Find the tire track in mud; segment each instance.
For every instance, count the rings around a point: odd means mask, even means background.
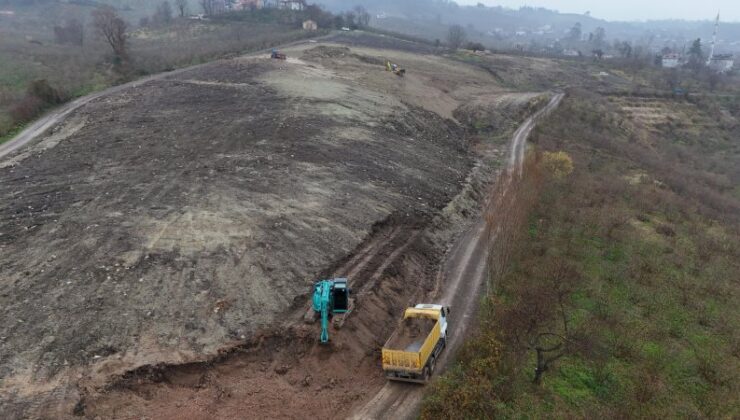
[[[363,314],[352,314],[340,331],[331,331],[332,343],[328,346],[318,344],[318,324],[305,325],[304,313],[311,297],[310,293],[298,301],[282,326],[259,334],[247,343],[235,343],[233,347],[208,360],[184,365],[146,366],[125,375],[104,389],[82,396],[89,409],[84,415],[111,418],[135,418],[144,414],[158,418],[181,417],[186,412],[188,418],[243,418],[245,408],[255,417],[269,412],[273,418],[286,418],[307,412],[327,418],[339,418],[346,415],[349,407],[357,407],[350,417],[362,419],[407,418],[416,415],[423,393],[423,386],[386,382],[379,370],[377,350],[389,328],[396,328],[396,311],[414,299],[435,298],[452,307],[449,348],[442,356],[442,369],[462,342],[467,328],[471,325],[480,289],[485,278],[488,245],[486,225],[483,216],[455,242],[448,252],[436,281],[445,286],[425,290],[419,279],[434,277],[413,261],[424,263],[425,251],[420,238],[426,224],[410,224],[408,220],[396,220],[390,217],[378,225],[360,246],[328,273],[352,276],[359,280],[354,285],[357,309]],[[509,152],[523,157],[524,142],[531,129],[518,130]],[[366,400],[368,390],[379,390],[370,401]]]
[[[366,245],[359,252],[355,253],[349,261],[335,272],[335,276],[340,277],[347,277],[351,279],[361,272],[382,249],[386,245],[394,240],[397,235],[401,232],[402,226],[396,226],[388,232],[383,232],[377,235]]]
[[[179,365],[143,366],[116,379],[104,389],[91,392],[83,397],[82,404],[90,407],[84,415],[117,418],[134,418],[142,414],[152,415],[156,418],[180,417],[184,412],[179,401],[174,409],[171,398],[190,392],[198,402],[195,410],[208,412],[201,415],[190,414],[185,418],[243,418],[220,406],[227,404],[235,384],[242,380],[240,372],[253,378],[262,377],[255,382],[267,389],[298,393],[318,413],[346,413],[347,408],[359,397],[362,387],[355,388],[353,397],[342,391],[332,400],[313,401],[303,389],[313,376],[317,382],[321,381],[316,371],[316,365],[341,362],[348,357],[361,361],[362,369],[373,372],[375,357],[366,352],[368,347],[373,347],[371,340],[380,335],[366,333],[372,329],[383,328],[374,317],[353,314],[344,329],[350,329],[348,334],[331,327],[332,342],[329,346],[318,344],[318,322],[306,325],[305,318],[301,320],[305,307],[302,302],[288,317],[287,321],[275,330],[262,332],[255,339],[228,350],[210,360]],[[391,217],[374,228],[368,239],[353,252],[347,261],[329,272],[365,280],[354,284],[362,313],[371,312],[388,313],[389,309],[398,305],[390,304],[383,292],[373,293],[379,285],[381,279],[419,238],[423,228]],[[118,408],[112,412],[107,394],[118,394],[116,404],[133,405],[132,401],[155,401],[161,398],[163,402],[154,408]],[[246,396],[248,400],[259,397],[259,391],[249,391]],[[381,378],[365,375],[376,388]],[[260,402],[241,401],[247,405],[259,405]],[[356,371],[348,370],[345,376],[356,375]],[[291,417],[275,413],[274,418]],[[341,399],[346,399],[342,405],[337,405]],[[330,377],[329,387],[335,382]],[[308,296],[309,310],[311,295]],[[366,338],[356,338],[356,334]]]

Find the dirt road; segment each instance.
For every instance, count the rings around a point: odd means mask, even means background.
[[[0,145],[0,159],[23,147],[38,138],[50,128],[64,120],[73,112],[94,100],[132,88],[139,86],[150,81],[160,79],[177,73],[178,71],[167,73],[163,73],[114,87],[79,98],[60,107],[50,112],[33,123],[22,131],[10,141]]]
[[[444,352],[438,365],[444,369],[451,357],[459,347],[472,323],[479,299],[480,291],[486,280],[486,266],[489,244],[485,218],[482,218],[457,240],[448,255],[442,269],[441,278],[446,280],[443,287],[429,297],[431,301],[451,306],[451,314],[448,330],[448,350]],[[413,418],[417,412],[423,395],[423,387],[417,385],[389,381],[370,401],[354,412],[351,418],[360,419]],[[556,93],[545,107],[526,120],[514,134],[510,146],[508,171],[520,170],[525,156],[526,141],[539,119],[556,108],[565,95]],[[502,182],[508,182],[508,176],[503,174]]]

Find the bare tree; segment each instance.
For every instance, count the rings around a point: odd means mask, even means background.
[[[371,18],[370,14],[363,6],[359,5],[354,8],[357,20],[357,25],[361,27],[368,27]]]
[[[593,32],[593,37],[591,41],[596,49],[603,49],[606,44],[606,30],[602,27],[597,27],[594,33]]]
[[[200,0],[200,4],[204,14],[208,16],[213,15],[216,7],[216,1],[214,0]]]
[[[702,48],[702,42],[699,37],[698,39],[694,40],[689,50],[688,55],[689,59],[688,66],[698,72],[704,65],[704,54]]]
[[[566,304],[578,275],[572,267],[558,259],[552,261],[539,278],[538,282],[516,285],[514,293],[519,298],[500,317],[502,323],[511,336],[513,344],[526,352],[535,352],[534,384],[540,384],[544,373],[548,371],[556,361],[567,355],[576,353],[585,346],[586,339],[582,332],[572,330]]]
[[[175,0],[175,5],[179,13],[179,17],[184,17],[186,13],[188,8],[188,4],[187,0]]]
[[[708,84],[711,92],[714,92],[721,83],[723,80],[722,75],[718,72],[711,70],[708,71],[707,80]]]
[[[626,42],[617,43],[615,44],[615,48],[619,51],[620,55],[624,58],[631,58],[632,54],[632,46],[629,42],[625,41]]]
[[[173,18],[173,14],[172,9],[168,1],[163,1],[157,8],[154,15],[152,21],[156,24],[167,24],[171,23]]]
[[[116,60],[120,64],[128,61],[126,32],[127,26],[126,22],[119,16],[113,7],[107,6],[102,6],[92,11],[93,25],[106,40],[112,49]]]
[[[582,36],[582,26],[580,22],[577,22],[570,30],[567,37],[571,43],[576,43],[580,41]]]
[[[356,16],[354,11],[348,11],[344,13],[344,21],[347,26],[351,28],[355,28],[356,26]]]
[[[466,32],[462,26],[458,25],[452,25],[449,30],[447,40],[449,45],[451,49],[456,50],[463,45],[467,38]]]

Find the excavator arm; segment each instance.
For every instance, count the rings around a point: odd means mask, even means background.
[[[328,329],[329,323],[329,317],[333,314],[339,314],[348,312],[349,296],[349,290],[346,279],[336,279],[332,280],[323,280],[315,283],[312,304],[313,310],[320,315],[321,321],[321,333],[320,337],[321,343],[327,343],[329,340],[329,333]]]
[[[322,343],[327,343],[329,340],[329,336],[328,332],[330,303],[331,295],[331,291],[333,284],[329,281],[322,281],[320,302],[321,330],[321,334],[320,339]]]

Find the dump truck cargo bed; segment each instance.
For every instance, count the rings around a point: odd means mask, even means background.
[[[426,383],[434,369],[435,361],[445,344],[445,337],[443,333],[446,329],[445,309],[439,305],[417,305],[417,308],[410,308],[405,311],[403,321],[397,330],[388,340],[382,350],[382,363],[386,376],[390,379]]]
[[[434,327],[437,321],[429,318],[406,318],[403,321],[400,329],[390,338],[385,347],[391,350],[399,350],[407,352],[419,352],[422,346]]]

